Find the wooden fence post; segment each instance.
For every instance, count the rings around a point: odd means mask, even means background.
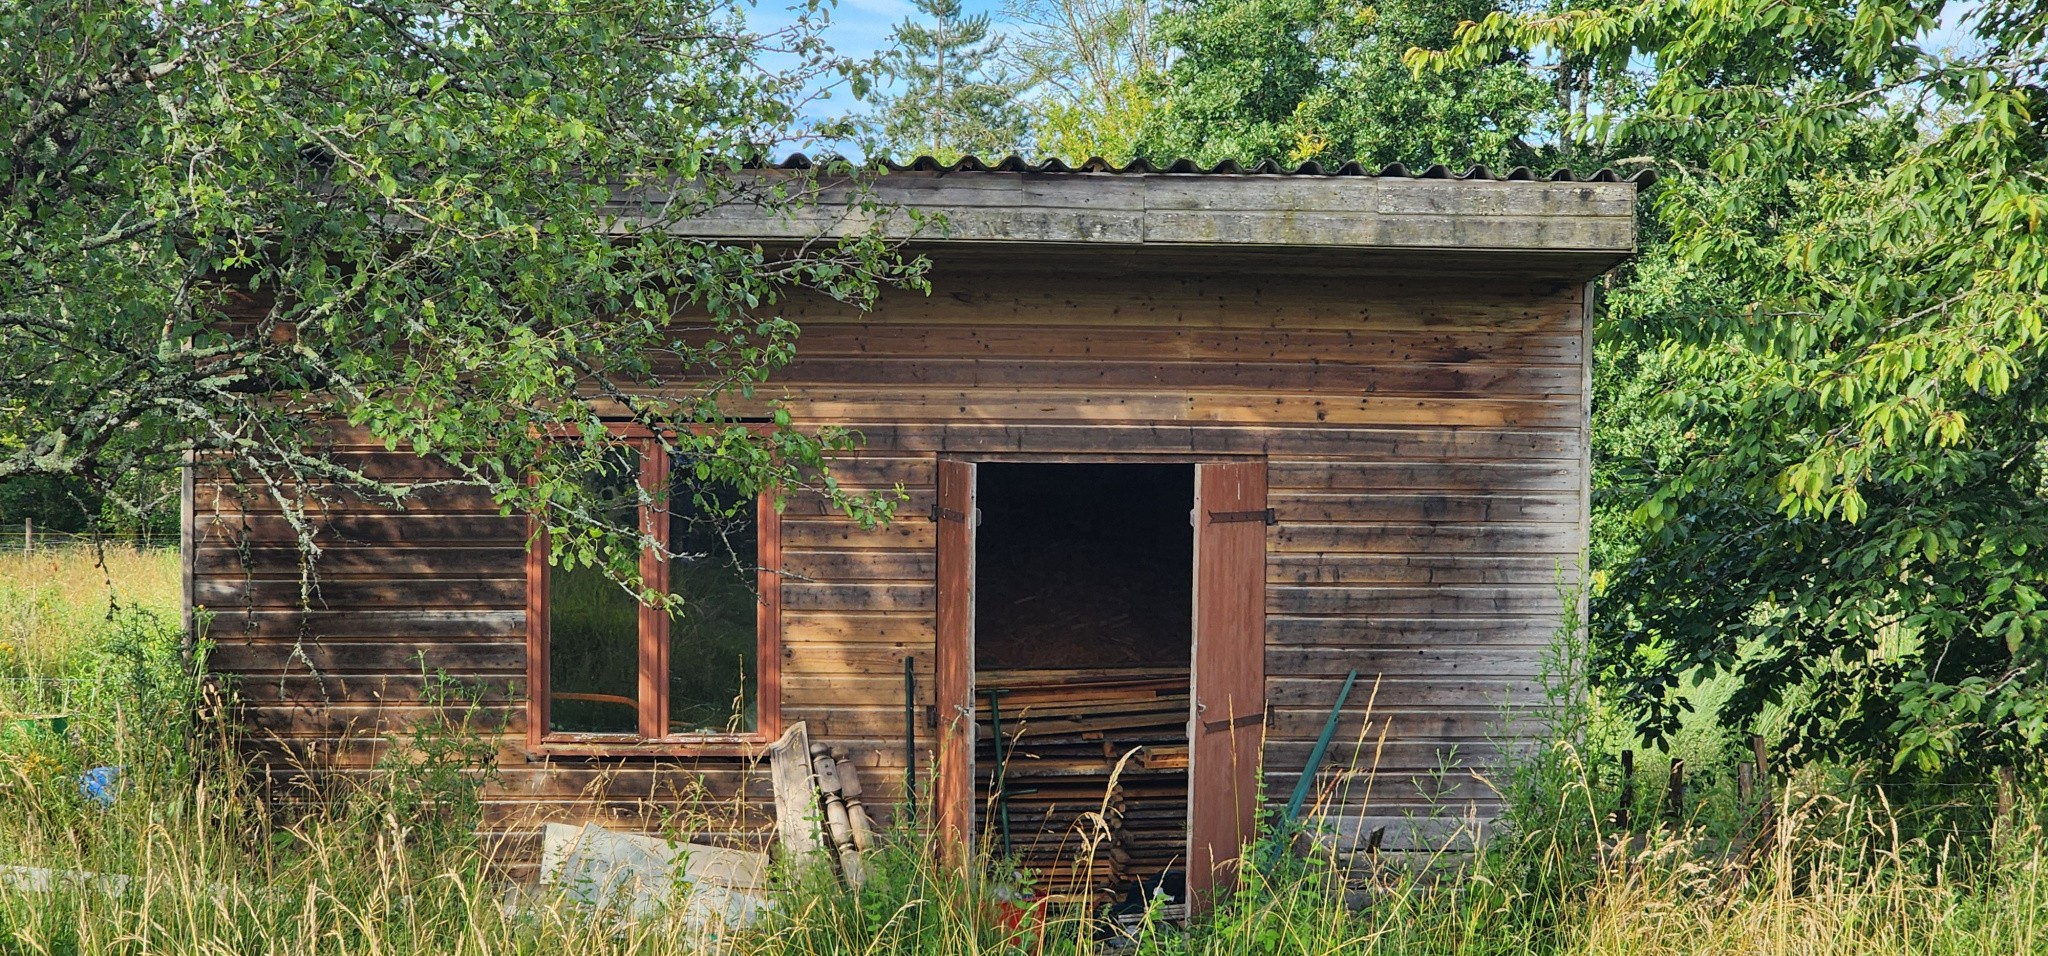
[[[1767,747],[1764,736],[1760,735],[1752,735],[1752,748],[1754,756],[1755,785],[1768,797],[1772,790],[1770,777]]]
[[[2005,840],[2009,838],[2014,825],[2014,807],[2016,788],[2016,775],[2014,769],[2008,766],[1997,767],[1996,802],[1996,815],[1993,822],[1992,830],[1994,847],[2001,846]]]
[[[1764,736],[1758,734],[1751,737],[1755,785],[1761,797],[1761,808],[1754,818],[1756,822],[1755,833],[1751,840],[1751,859],[1760,859],[1777,840],[1777,819],[1778,801],[1782,798],[1772,781],[1767,745]]]
[[[1673,758],[1671,762],[1670,775],[1667,783],[1666,800],[1666,813],[1668,821],[1675,826],[1683,823],[1686,801],[1685,765],[1683,758]]]
[[[1622,832],[1630,831],[1632,820],[1632,810],[1635,800],[1634,763],[1634,755],[1632,750],[1624,750],[1621,754],[1622,784],[1619,805],[1616,812],[1616,825]]]
[[[24,554],[28,554],[32,552],[33,535],[33,519],[30,517],[23,517],[23,550]]]

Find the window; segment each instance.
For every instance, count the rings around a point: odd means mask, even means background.
[[[529,673],[529,743],[538,749],[700,752],[772,738],[780,732],[777,682],[779,589],[775,570],[780,528],[771,501],[705,476],[694,461],[665,454],[650,434],[622,432],[625,439],[606,468],[586,480],[615,523],[649,529],[659,544],[640,556],[642,580],[680,598],[681,606],[672,614],[642,604],[599,569],[551,567],[545,531],[536,532],[528,562]]]

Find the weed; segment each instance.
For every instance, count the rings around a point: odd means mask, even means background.
[[[1114,950],[1141,956],[1272,954],[1663,956],[1846,956],[1865,953],[1964,954],[2048,952],[2048,866],[2038,791],[2019,781],[2003,814],[1963,799],[1942,819],[1989,821],[1980,839],[1939,838],[1919,806],[1900,807],[1878,779],[1850,768],[1811,769],[1772,791],[1775,826],[1761,835],[1739,817],[1612,833],[1612,751],[1591,698],[1567,647],[1553,663],[1553,742],[1501,780],[1510,802],[1504,826],[1481,842],[1462,826],[1445,830],[1443,851],[1406,864],[1359,859],[1335,833],[1277,831],[1246,852],[1237,890],[1185,928],[1152,920],[1133,935],[1106,934],[1084,909],[1021,905],[993,875],[944,863],[923,832],[896,825],[866,857],[867,883],[849,892],[820,868],[783,873],[771,917],[756,928],[707,938],[677,909],[629,922],[541,896],[507,907],[503,877],[486,863],[495,846],[477,837],[498,732],[475,689],[423,668],[428,718],[383,747],[369,767],[252,768],[182,651],[174,608],[138,599],[108,603],[105,588],[81,588],[47,575],[0,579],[0,630],[13,642],[0,667],[0,865],[42,868],[43,878],[0,869],[0,953],[75,953],[684,954],[715,950],[740,956],[1089,956]],[[732,811],[683,792],[663,826],[681,838]],[[102,765],[124,768],[110,801],[87,797],[78,775]],[[1370,800],[1370,772],[1346,775],[1323,801]],[[1370,767],[1377,745],[1370,719],[1353,747],[1354,764]],[[148,593],[162,582],[130,581],[130,593]],[[1727,816],[1718,797],[1699,813]]]

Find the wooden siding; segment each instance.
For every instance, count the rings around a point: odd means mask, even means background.
[[[852,488],[904,488],[911,497],[891,526],[866,531],[804,498],[792,499],[782,521],[782,716],[852,754],[877,809],[901,793],[904,658],[917,669],[920,712],[934,702],[936,530],[929,516],[940,458],[1058,460],[1111,456],[1190,461],[1263,461],[1278,526],[1265,529],[1266,792],[1277,800],[1289,794],[1347,670],[1362,674],[1319,780],[1331,813],[1360,836],[1376,822],[1433,812],[1489,814],[1497,799],[1479,774],[1531,726],[1539,657],[1552,638],[1585,541],[1585,285],[1562,278],[1328,269],[1275,277],[1224,258],[1145,266],[1105,254],[1092,260],[941,260],[931,296],[891,295],[870,315],[822,301],[789,302],[783,311],[803,326],[799,361],[760,392],[806,423],[851,425],[866,441],[837,471]],[[545,758],[525,753],[525,523],[470,492],[439,491],[394,513],[339,497],[316,514],[324,553],[316,586],[303,593],[290,530],[271,504],[202,474],[193,493],[192,599],[211,613],[212,668],[237,682],[256,748],[275,759],[280,781],[356,774],[372,765],[400,727],[421,715],[420,688],[439,671],[484,688],[483,710],[504,725],[500,780],[488,793],[488,815],[515,857],[530,858],[539,821],[592,817],[643,824],[685,797],[717,810],[711,830],[738,834],[759,826],[768,805],[768,779],[745,758]],[[435,467],[342,437],[342,453],[392,479],[437,477]],[[930,775],[936,733],[919,712],[920,773]]]

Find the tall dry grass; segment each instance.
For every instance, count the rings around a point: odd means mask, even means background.
[[[1890,805],[1802,778],[1783,798],[1775,838],[1751,855],[1690,830],[1614,835],[1592,796],[1592,775],[1563,748],[1517,791],[1519,831],[1495,835],[1478,852],[1438,856],[1435,867],[1349,865],[1328,848],[1255,847],[1240,891],[1190,928],[1157,927],[1135,940],[1107,941],[1081,913],[1055,912],[1016,919],[985,878],[940,866],[915,835],[897,834],[869,856],[870,882],[854,894],[819,872],[785,874],[775,916],[761,927],[707,935],[679,911],[631,922],[540,893],[510,893],[484,861],[488,847],[471,834],[479,775],[459,694],[446,699],[449,718],[327,802],[286,812],[260,802],[239,770],[228,728],[201,718],[202,687],[183,667],[175,618],[175,559],[118,554],[102,574],[84,554],[0,559],[0,627],[20,648],[12,682],[0,682],[0,868],[0,889],[0,952],[47,954],[680,954],[713,951],[751,956],[980,956],[984,954],[1408,954],[1617,956],[2048,953],[2042,833],[2027,802],[1980,852],[1910,837]],[[117,795],[105,806],[82,793],[78,775],[98,765],[124,768]],[[90,687],[67,700],[65,728],[54,731],[40,687],[48,680],[80,680]],[[106,578],[123,609],[109,617]],[[692,828],[686,814],[673,827],[680,838]]]
[[[1586,893],[1583,915],[1567,933],[1561,951],[1590,956],[1721,956],[1850,956],[1854,954],[1923,954],[1933,956],[2048,952],[2048,900],[2044,900],[2042,829],[2031,825],[2012,832],[2012,844],[1972,873],[1941,872],[1923,846],[1890,843],[1883,835],[1890,821],[1881,813],[1860,814],[1838,807],[1828,811],[1834,820],[1802,820],[1749,871],[1734,871],[1725,863],[1699,857],[1689,842],[1673,837],[1604,872]],[[1854,845],[1823,834],[1847,823],[1861,831]]]
[[[20,657],[42,675],[62,668],[63,663],[105,642],[112,617],[127,607],[176,618],[180,603],[180,565],[176,551],[140,550],[124,545],[110,545],[102,549],[79,546],[30,552],[0,551],[0,656]]]

